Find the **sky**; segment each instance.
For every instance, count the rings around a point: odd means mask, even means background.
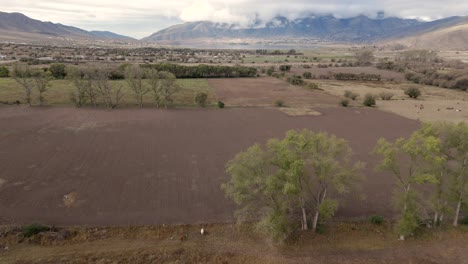
[[[105,30],[137,38],[143,38],[159,30],[178,23],[206,20],[207,21],[233,23],[241,26],[247,26],[256,19],[267,21],[275,16],[280,15],[293,19],[309,14],[329,14],[339,17],[350,17],[363,14],[374,18],[377,13],[383,11],[387,17],[394,16],[404,18],[414,18],[422,20],[433,20],[456,15],[463,16],[468,14],[468,0],[462,0],[334,0],[192,0],[51,0],[0,0],[0,11],[7,12],[19,12],[35,19],[79,27],[88,30]]]

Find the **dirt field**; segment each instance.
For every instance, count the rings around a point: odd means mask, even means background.
[[[309,90],[299,86],[293,86],[282,80],[271,77],[266,78],[242,79],[209,79],[208,82],[215,90],[216,95],[218,99],[224,102],[229,106],[273,106],[274,101],[278,99],[283,99],[287,107],[320,107],[337,106],[340,98],[315,90]]]
[[[1,223],[25,223],[36,222],[69,225],[127,225],[224,222],[232,220],[235,206],[225,198],[219,185],[228,179],[224,172],[225,163],[237,153],[256,142],[263,142],[270,137],[283,137],[286,130],[307,128],[318,131],[327,131],[349,140],[358,158],[368,164],[365,173],[367,177],[363,187],[367,198],[364,202],[348,198],[339,211],[339,217],[361,217],[376,213],[389,216],[393,212],[389,206],[392,195],[392,181],[388,175],[376,174],[373,169],[377,160],[369,154],[379,137],[395,138],[406,135],[418,127],[418,122],[372,109],[318,108],[323,115],[292,117],[273,109],[250,108],[182,110],[118,110],[112,111],[66,108],[35,108],[6,106],[0,108],[0,201]]]

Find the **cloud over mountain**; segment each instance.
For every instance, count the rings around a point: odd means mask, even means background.
[[[468,14],[468,1],[450,0],[443,1],[437,0],[382,0],[378,1],[372,0],[281,0],[185,0],[157,1],[141,0],[124,1],[104,0],[40,0],[0,0],[2,11],[13,12],[21,12],[34,18],[53,21],[80,27],[90,30],[108,30],[130,35],[136,37],[141,37],[176,23],[203,20],[218,22],[233,23],[244,26],[259,20],[267,21],[279,15],[286,17],[290,20],[312,14],[331,14],[340,18],[356,16],[362,14],[375,18],[379,12],[384,11],[386,16],[395,16],[403,18],[416,18],[424,20],[432,20],[444,17]]]

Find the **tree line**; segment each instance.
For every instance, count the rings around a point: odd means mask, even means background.
[[[194,66],[188,66],[176,64],[168,63],[160,63],[156,64],[149,64],[143,65],[143,67],[172,73],[178,78],[227,78],[250,77],[257,77],[257,69],[253,67],[237,66],[224,66],[206,65],[202,64]]]
[[[241,207],[236,213],[239,221],[257,221],[255,225],[257,229],[267,234],[277,241],[284,241],[290,238],[299,230],[308,230],[319,231],[327,221],[333,217],[339,207],[339,196],[354,194],[361,195],[360,184],[363,179],[361,171],[365,164],[359,161],[353,162],[352,150],[346,140],[322,132],[318,133],[306,130],[300,131],[288,131],[284,139],[271,139],[264,145],[256,144],[235,156],[225,167],[230,180],[221,186],[228,197]],[[400,138],[392,142],[383,138],[378,141],[373,153],[382,159],[374,169],[391,173],[396,184],[393,206],[399,211],[396,226],[401,239],[411,236],[423,225],[429,224],[433,227],[440,226],[452,218],[454,227],[459,224],[463,206],[467,205],[468,193],[468,126],[464,123],[457,124],[441,123],[428,123],[407,138]]]
[[[95,107],[102,103],[106,108],[115,108],[121,104],[123,97],[123,90],[122,86],[115,86],[110,81],[114,69],[109,67],[103,66],[99,67],[95,66],[86,67],[82,66],[75,66],[61,67],[56,71],[50,71],[51,67],[48,69],[39,68],[35,69],[26,64],[16,64],[13,69],[13,77],[19,85],[23,88],[25,95],[25,100],[30,106],[32,103],[32,90],[36,88],[39,93],[39,105],[45,104],[45,99],[44,95],[47,91],[50,82],[54,77],[67,78],[73,82],[74,88],[70,95],[70,100],[78,107],[90,105]],[[151,93],[155,107],[169,107],[173,102],[173,96],[180,88],[176,81],[175,75],[169,72],[163,71],[158,71],[152,68],[144,69],[138,65],[129,65],[123,69],[125,80],[133,94],[139,106],[143,107],[144,96]],[[53,73],[60,72],[60,75]]]

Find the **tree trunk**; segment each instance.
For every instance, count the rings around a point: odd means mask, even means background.
[[[319,217],[319,213],[318,209],[315,213],[313,224],[313,231],[316,232],[318,221]]]
[[[439,219],[439,216],[437,212],[436,212],[434,216],[433,225],[434,227],[437,226],[437,223]]]
[[[458,201],[457,208],[455,214],[454,223],[453,221],[453,226],[457,227],[458,226],[459,216],[460,213],[462,200],[461,195],[460,196]]]
[[[301,208],[302,212],[302,230],[308,230],[307,217],[306,211],[305,207],[302,206]]]

